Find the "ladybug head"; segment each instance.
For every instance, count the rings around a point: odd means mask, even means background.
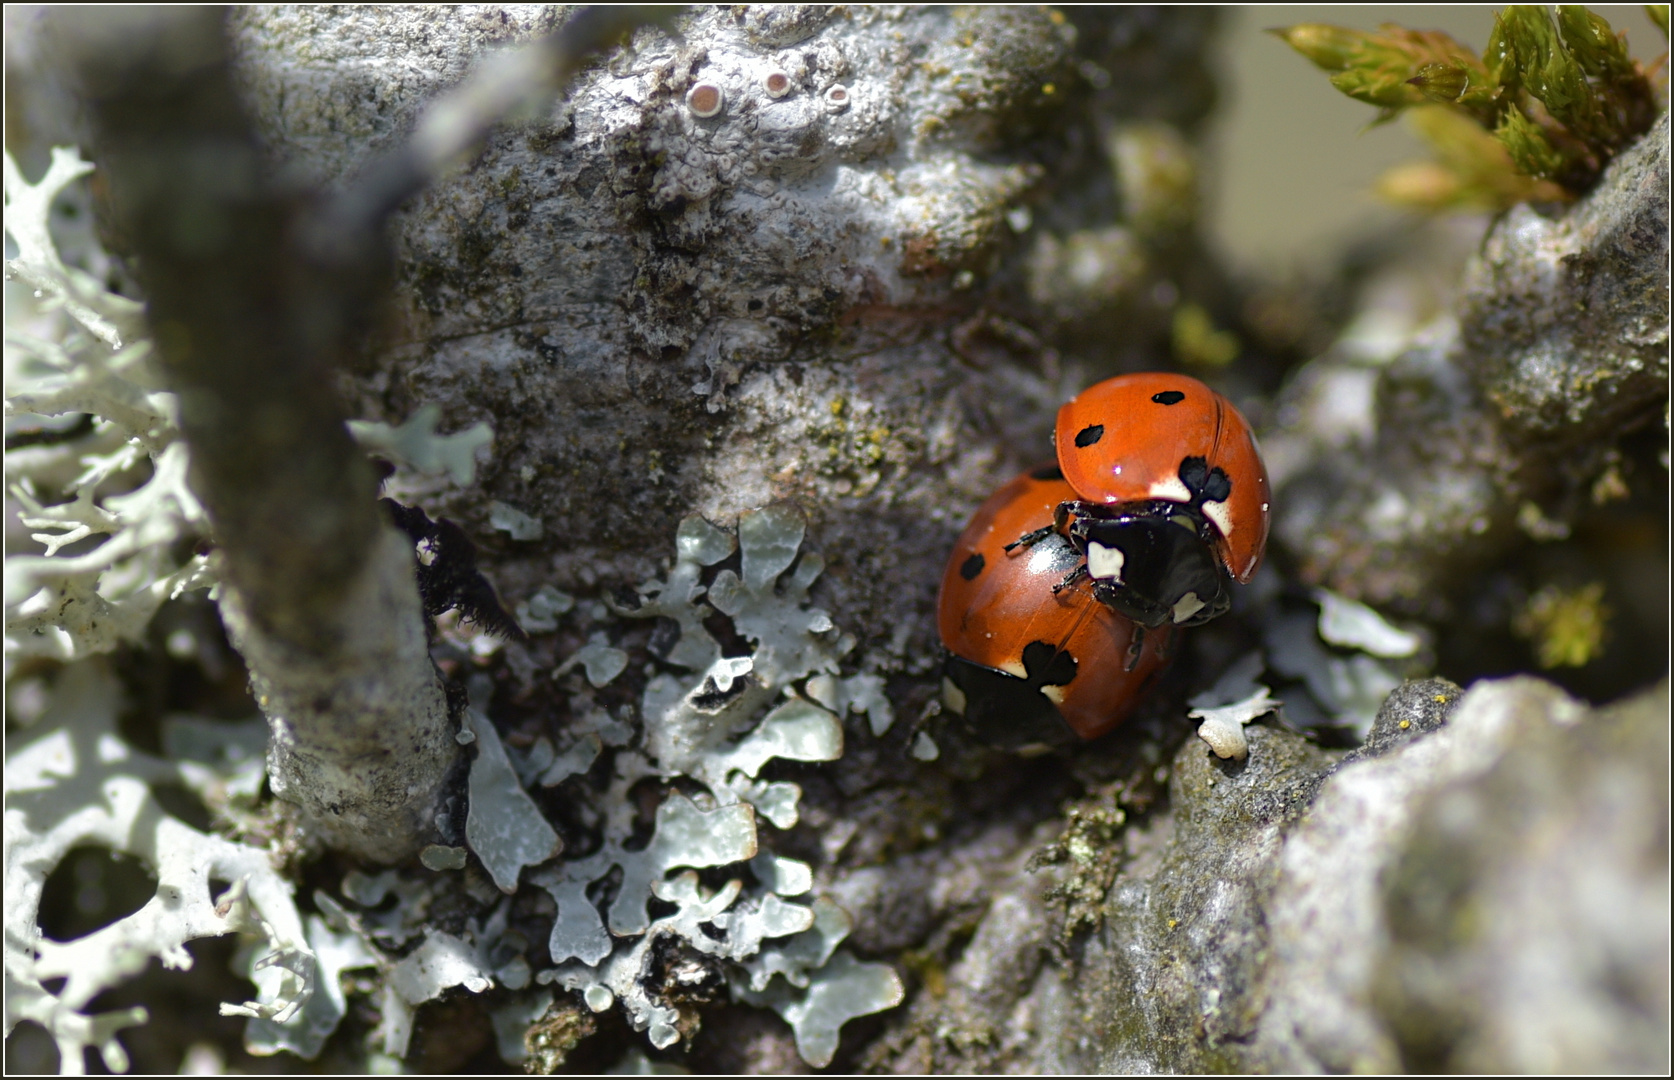
[[[1218,534],[1205,512],[1205,504],[1225,500],[1231,487],[1222,469],[1208,467],[1203,457],[1189,456],[1182,460],[1178,475],[1186,501],[1156,500],[1110,506],[1080,504],[1081,513],[1070,523],[1070,537],[1084,553],[1096,597],[1114,609],[1146,627],[1199,625],[1224,613],[1230,605],[1228,578],[1216,549]]]

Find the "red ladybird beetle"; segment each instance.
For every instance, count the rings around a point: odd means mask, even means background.
[[[950,710],[961,715],[980,739],[1001,747],[1063,743],[1098,737],[1120,724],[1166,665],[1176,629],[1149,632],[1096,598],[1093,584],[1084,576],[1065,586],[1064,577],[1085,561],[1081,550],[1051,526],[1059,506],[1078,497],[1056,466],[1046,466],[1015,478],[984,502],[956,544],[945,571],[938,602],[939,633],[949,653],[944,669],[943,700]],[[1020,546],[1017,539],[1035,534],[1034,542]]]
[[[1056,425],[1057,458],[1065,480],[1076,494],[1055,509],[1053,530],[1069,538],[1085,558],[1062,583],[1065,587],[1090,576],[1098,599],[1147,627],[1200,624],[1224,612],[1229,605],[1227,578],[1246,584],[1258,568],[1269,530],[1269,484],[1262,456],[1248,423],[1228,400],[1199,381],[1182,375],[1151,373],[1120,376],[1096,384],[1061,406]],[[1043,532],[1023,538],[1026,545],[1041,541]]]

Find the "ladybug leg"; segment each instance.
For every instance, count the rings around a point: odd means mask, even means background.
[[[1056,531],[1054,525],[1037,529],[1021,535],[1017,540],[1005,546],[1004,550],[1008,553],[1019,547],[1031,546]]]
[[[1134,670],[1138,664],[1143,652],[1146,630],[1145,626],[1137,622],[1134,625],[1134,632],[1127,652],[1125,670],[1130,672]]]
[[[1096,505],[1082,500],[1067,500],[1058,504],[1054,512],[1054,530],[1066,536],[1070,536],[1074,527],[1070,519],[1080,521],[1090,516]]]
[[[1088,577],[1088,571],[1084,561],[1068,574],[1059,582],[1054,585],[1052,589],[1054,596],[1067,589],[1072,587],[1080,581]]]

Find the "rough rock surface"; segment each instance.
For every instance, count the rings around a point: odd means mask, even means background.
[[[1548,459],[1576,445],[1596,444],[1615,428],[1643,422],[1667,396],[1669,372],[1669,117],[1666,112],[1637,146],[1614,161],[1594,192],[1568,213],[1552,219],[1525,204],[1514,208],[1492,229],[1467,277],[1461,317],[1462,360],[1518,441],[1555,440],[1543,450]]]
[[[1289,427],[1266,440],[1273,447],[1292,439],[1310,443],[1309,452],[1278,451],[1282,461],[1307,461],[1293,473],[1280,464],[1274,488],[1287,509],[1275,525],[1275,537],[1297,557],[1303,577],[1373,604],[1389,604],[1439,620],[1458,612],[1444,597],[1527,535],[1543,540],[1562,536],[1620,484],[1621,439],[1655,420],[1668,397],[1668,227],[1669,123],[1666,113],[1645,137],[1613,161],[1596,189],[1570,208],[1517,207],[1496,222],[1468,267],[1455,319],[1419,326],[1394,353],[1338,353],[1321,358],[1287,390]]]
[[[1410,1071],[1604,1072],[1659,1073],[1669,1068],[1668,873],[1668,691],[1666,681],[1654,690],[1567,724],[1538,722],[1539,712],[1559,721],[1572,705],[1533,684],[1513,685],[1521,698],[1512,747],[1480,778],[1452,780],[1420,803],[1413,830],[1383,887],[1383,908],[1390,938],[1372,986],[1372,1000]]]
[[[916,606],[915,644],[921,645],[935,562],[962,509],[1017,463],[988,433],[998,427],[1013,445],[1044,446],[1040,425],[1058,388],[1021,369],[971,378],[933,327],[972,302],[971,288],[1018,241],[1005,219],[1044,179],[1041,165],[1017,153],[1018,137],[1050,118],[1051,95],[1069,90],[1071,28],[1038,9],[926,10],[805,7],[703,12],[679,41],[644,31],[633,49],[583,73],[557,114],[502,130],[461,174],[421,198],[397,225],[402,282],[396,315],[354,385],[364,412],[397,419],[424,403],[441,404],[445,427],[487,418],[497,431],[494,458],[471,496],[429,499],[488,537],[487,502],[498,499],[539,520],[546,536],[524,548],[526,569],[502,564],[500,583],[514,598],[541,579],[574,587],[581,566],[645,572],[680,517],[696,509],[721,522],[780,497],[798,497],[815,515],[815,532],[844,567],[832,580],[868,583],[837,603],[875,635]],[[276,156],[309,178],[339,181],[407,130],[427,97],[458,79],[485,51],[549,29],[556,17],[483,10],[249,9],[238,18],[251,102]],[[700,82],[721,87],[726,103],[716,117],[698,117],[684,98]],[[396,63],[424,43],[444,53],[420,69]],[[763,80],[778,70],[792,89],[774,99]]]
[[[1044,964],[1050,932],[1025,879],[996,881],[960,966],[973,968],[939,998],[921,996],[874,1051],[873,1064],[894,1071],[1290,1072],[1591,1069],[1658,1072],[1668,1061],[1666,798],[1666,684],[1612,708],[1591,710],[1538,679],[1478,683],[1468,694],[1441,679],[1408,683],[1390,697],[1365,748],[1339,759],[1268,723],[1251,726],[1248,763],[1220,761],[1194,739],[1175,756],[1170,811],[1122,834],[1126,864],[1108,895],[1102,930],[1076,945],[1070,965]]]

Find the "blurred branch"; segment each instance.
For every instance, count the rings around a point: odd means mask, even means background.
[[[349,436],[333,384],[388,276],[383,221],[515,106],[551,97],[588,53],[646,18],[638,9],[584,10],[549,38],[487,67],[430,111],[410,144],[373,167],[349,193],[316,212],[306,200],[266,182],[266,164],[233,85],[221,8],[79,8],[59,15],[55,38],[80,83],[114,217],[128,242],[166,380],[181,400],[181,426],[192,454],[191,483],[209,514],[222,559],[224,619],[251,672],[253,688],[273,730],[269,767],[275,792],[300,805],[323,840],[377,862],[405,858],[430,836],[443,789],[460,755],[444,689],[428,653],[410,542],[379,519],[372,470]]]
[[[192,451],[192,484],[211,516],[229,582],[242,593],[263,629],[304,650],[329,653],[336,644],[320,633],[367,558],[378,530],[373,474],[347,433],[331,374],[348,352],[362,314],[376,295],[377,276],[364,267],[332,273],[300,261],[290,239],[303,206],[264,184],[265,163],[232,86],[220,8],[118,8],[64,12],[58,35],[79,76],[114,217],[131,248],[166,379],[181,398],[181,423]]]

